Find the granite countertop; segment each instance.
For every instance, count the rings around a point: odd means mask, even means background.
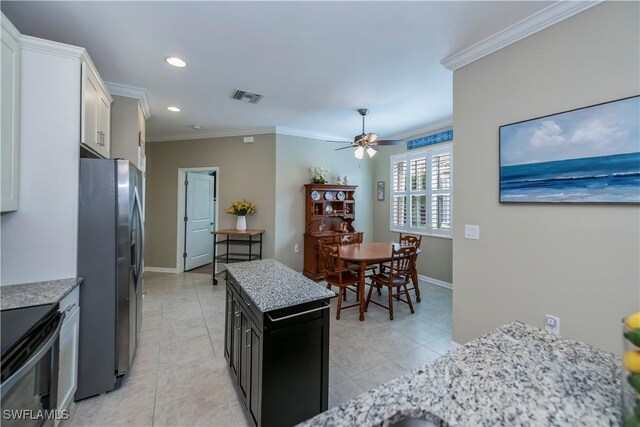
[[[272,259],[265,259],[224,265],[227,270],[251,299],[256,306],[264,313],[270,311],[328,298],[335,296],[335,293],[279,262]]]
[[[410,417],[426,419],[443,426],[612,426],[620,424],[620,365],[617,356],[586,344],[553,335],[534,327],[513,321],[453,351],[420,369],[408,373],[300,424],[306,426],[375,426],[386,425]]]
[[[83,278],[70,278],[66,279],[62,279],[4,286],[0,286],[0,309],[4,310],[46,304],[57,303],[68,294],[76,287],[82,283]]]

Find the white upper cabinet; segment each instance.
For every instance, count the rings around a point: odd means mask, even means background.
[[[1,27],[1,69],[0,73],[1,83],[0,127],[1,163],[0,167],[1,179],[1,212],[14,211],[18,209],[19,189],[19,168],[20,120],[20,86],[21,64],[21,48],[19,42],[19,34],[6,17],[2,14]]]
[[[81,129],[81,143],[94,152],[105,158],[110,158],[110,139],[111,105],[112,99],[105,87],[102,81],[90,62],[82,61],[82,84]]]
[[[123,92],[122,85],[115,85],[111,83],[107,83],[107,87],[113,96],[113,101],[111,112],[112,133],[110,138],[111,142],[111,154],[112,158],[120,158],[127,159],[139,169],[144,172],[145,168],[144,146],[146,119],[139,97],[125,96],[118,94]]]

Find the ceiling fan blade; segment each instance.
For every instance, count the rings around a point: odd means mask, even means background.
[[[334,151],[337,151],[351,148],[359,146],[355,144],[353,145],[352,145],[345,147],[335,149]]]
[[[378,145],[395,145],[407,143],[406,142],[405,140],[379,140],[375,142]]]

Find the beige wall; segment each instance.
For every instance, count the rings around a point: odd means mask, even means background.
[[[147,143],[147,169],[146,224],[147,230],[145,265],[153,267],[176,268],[176,258],[178,168],[199,167],[219,167],[219,188],[218,201],[219,221],[218,228],[234,228],[236,216],[225,214],[224,210],[233,200],[245,198],[257,203],[257,212],[247,218],[248,227],[265,229],[263,249],[264,257],[274,257],[275,227],[275,134],[255,135],[255,143],[244,145],[242,137],[215,138],[185,141]]]
[[[461,344],[514,319],[542,327],[545,313],[558,315],[561,320],[561,334],[615,352],[621,351],[620,318],[640,309],[640,207],[618,205],[502,205],[498,203],[498,129],[501,125],[639,94],[639,2],[605,2],[460,69],[454,72],[455,186],[453,273],[453,339]],[[479,224],[480,240],[464,240],[463,224]]]
[[[318,140],[277,134],[276,139],[277,152],[276,157],[276,227],[275,258],[297,271],[302,271],[305,223],[305,191],[303,185],[310,182],[309,167],[314,166],[329,167],[329,182],[335,182],[336,175],[342,177],[346,175],[350,184],[359,186],[355,194],[358,214],[353,226],[359,231],[363,231],[365,240],[373,241],[373,217],[371,208],[373,193],[371,174],[372,167],[370,160],[356,161],[352,150],[333,151],[343,145],[331,144]],[[294,246],[298,242],[301,249],[299,253],[294,253]]]
[[[378,150],[378,154],[374,157],[372,187],[379,181],[385,181],[385,201],[378,201],[374,194],[373,202],[374,224],[374,241],[398,241],[398,232],[390,232],[390,156],[401,153],[406,151],[406,144],[390,147],[382,147]],[[422,252],[418,257],[418,274],[449,283],[452,283],[452,239],[424,236],[422,242]],[[454,165],[456,161],[454,157]]]

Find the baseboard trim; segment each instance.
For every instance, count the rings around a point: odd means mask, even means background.
[[[177,274],[178,272],[176,268],[155,267],[144,267],[144,271],[146,272],[167,273],[172,273]]]
[[[452,284],[441,280],[422,275],[418,275],[419,280],[422,280],[431,284],[449,289],[453,288]]]

